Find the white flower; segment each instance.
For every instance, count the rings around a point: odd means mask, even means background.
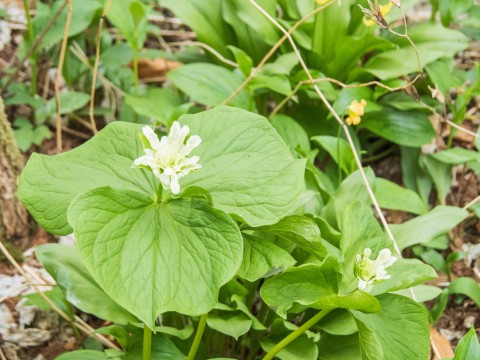
[[[371,260],[370,256],[372,252],[370,248],[365,248],[363,255],[357,254],[355,269],[355,274],[359,281],[358,285],[358,289],[363,290],[369,285],[382,280],[386,280],[390,278],[386,271],[391,265],[397,261],[397,258],[391,255],[391,251],[386,248],[381,250],[376,260]]]
[[[167,136],[163,136],[160,140],[151,127],[146,126],[142,128],[143,133],[149,143],[150,148],[144,148],[145,154],[134,161],[134,166],[145,166],[151,168],[155,176],[159,178],[164,188],[170,187],[172,193],[178,194],[180,191],[179,179],[200,168],[198,156],[188,157],[192,150],[199,146],[201,142],[201,138],[198,135],[190,136],[185,144],[186,138],[190,132],[190,128],[187,126],[180,127],[179,123],[174,121]]]

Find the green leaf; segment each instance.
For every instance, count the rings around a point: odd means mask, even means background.
[[[253,227],[277,222],[295,208],[303,186],[304,160],[294,160],[288,148],[265,118],[233,108],[221,107],[203,113],[181,117],[180,123],[190,125],[193,134],[199,135],[204,142],[193,153],[200,156],[202,169],[180,180],[181,186],[185,189],[190,185],[204,188],[210,193],[217,208],[242,218]],[[58,234],[68,234],[72,230],[66,219],[66,211],[73,198],[89,189],[104,186],[136,191],[145,195],[155,197],[160,184],[151,171],[131,168],[133,161],[144,153],[138,136],[141,126],[123,122],[113,122],[85,144],[71,151],[54,156],[33,154],[20,177],[19,196],[37,222],[49,231]]]
[[[336,335],[350,335],[356,333],[358,330],[354,319],[350,312],[344,309],[336,309],[331,312],[322,319],[317,325],[322,330],[329,334]]]
[[[69,207],[68,216],[78,242],[79,249],[86,266],[103,289],[116,301],[152,328],[158,315],[167,311],[175,311],[189,315],[198,315],[208,312],[216,303],[220,286],[229,281],[237,271],[241,261],[243,244],[240,232],[234,221],[222,211],[212,208],[202,199],[177,199],[164,204],[156,204],[149,197],[136,192],[103,187],[87,191],[76,198]]]
[[[256,230],[274,234],[291,242],[320,259],[323,259],[328,252],[322,243],[320,231],[316,223],[312,219],[305,217],[296,215],[292,215],[282,219],[281,221],[273,225],[265,226],[257,228]]]
[[[113,337],[121,346],[124,349],[126,349],[128,344],[128,332],[124,327],[117,325],[113,324],[115,325],[111,325],[99,328],[95,330],[95,333],[106,335]]]
[[[280,114],[276,114],[273,118],[271,122],[272,125],[277,131],[284,141],[293,149],[310,150],[310,143],[309,138],[306,132],[299,123],[292,118],[286,115]]]
[[[362,360],[360,350],[358,334],[355,334],[347,336],[336,336],[328,334],[322,334],[322,335],[318,344],[319,349],[321,349],[320,360]]]
[[[156,334],[152,336],[151,359],[154,360],[185,360],[186,356],[181,352],[169,338],[162,334]],[[139,331],[132,336],[129,341],[127,352],[120,360],[138,360],[143,358],[143,334]]]
[[[161,5],[171,9],[177,17],[190,27],[195,33],[198,40],[211,46],[225,56],[229,55],[226,45],[233,43],[231,31],[223,19],[222,10],[222,0],[211,0],[207,2],[203,0],[162,0]]]
[[[451,178],[452,166],[441,162],[437,160],[429,155],[422,155],[420,158],[428,173],[431,177],[437,191],[437,195],[438,199],[441,204],[446,204],[446,197],[450,191],[451,183]]]
[[[425,205],[416,192],[402,187],[388,180],[380,178],[376,178],[376,186],[374,192],[376,198],[382,208],[404,211],[419,215],[424,214],[428,211]]]
[[[357,167],[356,164],[353,153],[347,141],[343,139],[331,136],[316,136],[311,139],[324,148],[337,164],[339,164],[340,168],[348,175],[355,171]]]
[[[362,120],[361,124],[369,130],[382,137],[397,144],[407,146],[418,147],[428,143],[435,137],[435,132],[428,118],[428,114],[417,111],[401,111],[389,107],[385,107],[380,111],[366,113]]]
[[[480,286],[474,279],[466,277],[460,277],[451,282],[448,288],[449,294],[461,294],[469,297],[475,302],[478,307],[480,307]]]
[[[422,69],[426,65],[438,59],[446,56],[451,57],[468,46],[468,38],[459,31],[445,28],[437,24],[428,22],[415,26],[409,27],[409,35],[418,51]],[[364,69],[382,80],[390,79],[411,73],[417,71],[418,67],[416,54],[410,43],[404,39],[399,40],[393,36],[389,39],[399,43],[400,47],[396,49],[382,52],[368,60],[364,67]]]
[[[181,340],[185,340],[187,339],[193,334],[194,330],[193,325],[190,324],[181,329],[165,326],[156,326],[155,328],[155,332],[174,336],[180,339]]]
[[[433,268],[416,259],[398,259],[387,271],[391,278],[375,284],[370,292],[372,295],[376,295],[399,290],[409,288],[433,279],[437,278],[437,274]]]
[[[430,156],[443,163],[453,165],[458,165],[466,163],[470,161],[480,160],[480,155],[477,151],[469,150],[464,148],[458,147],[453,148],[442,151],[436,153],[431,155]]]
[[[297,268],[292,268],[281,274],[267,280],[261,289],[261,295],[263,299],[269,306],[273,307],[280,316],[284,317],[287,311],[296,303],[319,309],[328,309],[343,308],[356,309],[362,311],[372,312],[379,311],[379,305],[376,299],[369,294],[361,291],[355,291],[346,295],[337,295],[337,275],[335,267],[339,264],[332,258],[327,258],[321,266],[315,265],[304,265]]]
[[[401,250],[416,244],[422,244],[430,241],[438,236],[446,233],[465,219],[468,215],[468,211],[456,207],[446,206],[438,206],[426,214],[415,218],[399,225],[394,224],[390,225],[393,234]]]
[[[179,98],[173,92],[166,89],[158,88],[151,88],[145,95],[139,96],[125,95],[125,101],[137,114],[148,117],[161,122],[164,125],[168,125],[178,106],[181,104]]]
[[[108,19],[120,32],[126,39],[130,46],[135,52],[142,48],[146,38],[147,32],[147,26],[148,22],[147,17],[147,8],[142,2],[135,0],[115,0],[111,5],[107,14]]]
[[[206,189],[212,196],[215,207],[236,215],[252,226],[260,226],[275,223],[294,210],[303,187],[305,160],[294,160],[287,146],[265,118],[236,108],[222,106],[199,114],[182,116],[179,121],[190,126],[192,134],[198,134],[205,142],[192,153],[199,156],[202,168],[184,178],[184,186],[194,185]]]
[[[215,330],[232,337],[236,340],[241,336],[248,332],[252,325],[252,320],[246,315],[241,312],[237,311],[235,312],[227,313],[223,313],[222,316],[216,315],[208,315],[207,320],[207,324],[211,329]]]
[[[460,340],[458,344],[455,352],[455,356],[453,360],[463,360],[476,359],[480,358],[480,344],[474,327],[471,327],[465,336]]]
[[[67,114],[73,112],[82,108],[88,103],[90,99],[89,95],[85,93],[72,91],[61,93],[60,98],[60,114]],[[38,123],[43,121],[53,115],[56,111],[56,98],[52,98],[45,104],[36,110],[36,122]]]
[[[373,214],[371,208],[357,201],[346,207],[342,215],[343,221],[342,236],[340,240],[340,248],[344,258],[344,265],[342,269],[342,275],[341,290],[347,293],[357,288],[358,284],[358,279],[354,276],[354,271],[357,255],[364,253],[365,248],[370,248],[372,252],[371,258],[375,260],[382,249],[387,248],[392,250],[393,246],[392,242],[387,238]]]
[[[78,350],[71,352],[65,353],[55,358],[55,360],[106,360],[108,359],[104,352],[97,351],[91,350]]]
[[[277,358],[283,360],[317,360],[319,351],[315,343],[319,339],[307,331],[307,332],[300,335],[300,336],[285,347],[276,355]],[[264,351],[268,352],[278,343],[293,331],[299,328],[295,325],[278,318],[273,321],[271,327],[271,331],[269,336],[260,339],[260,343]]]
[[[86,30],[103,7],[99,1],[91,1],[87,2],[82,0],[72,0],[72,17],[68,36],[71,37],[79,34]],[[43,3],[37,4],[37,12],[32,22],[37,36],[43,31],[52,18],[54,14],[58,12],[64,3],[56,0],[51,8]],[[67,7],[65,7],[47,32],[43,37],[41,43],[43,47],[49,47],[62,40],[67,18]],[[31,47],[33,44],[29,44]]]
[[[292,90],[291,85],[289,79],[286,75],[265,75],[261,73],[253,78],[248,85],[249,89],[257,94],[257,89],[259,94],[266,91],[263,90],[267,89],[280,94],[287,96],[291,94]]]
[[[417,302],[421,303],[432,300],[438,297],[442,293],[441,289],[435,286],[427,285],[417,285],[412,288],[415,294]],[[393,292],[393,293],[407,297],[411,299],[411,294],[409,289],[404,289]]]
[[[107,295],[92,277],[84,265],[76,247],[57,244],[46,244],[36,248],[35,254],[39,261],[65,291],[67,299],[78,308],[87,313],[93,314],[102,319],[113,321],[120,324],[135,323],[139,320],[119,305]]]
[[[252,282],[264,277],[269,277],[276,273],[284,271],[295,264],[295,259],[286,251],[268,240],[258,237],[252,236],[247,234],[243,234],[244,242],[243,261],[237,273],[238,276]]]
[[[356,311],[351,312],[356,319],[360,338],[360,346],[363,359],[380,360],[409,359],[427,359],[429,355],[430,344],[429,341],[429,327],[427,314],[422,305],[402,296],[390,294],[385,294],[377,297],[381,305],[381,311],[377,313],[367,314]]]
[[[49,298],[55,305],[65,313],[70,316],[74,316],[74,311],[73,306],[69,303],[60,287],[54,287],[52,290],[43,292],[43,294]],[[32,293],[24,296],[28,301],[25,305],[33,305],[37,307],[42,310],[52,310],[52,306],[38,293]]]
[[[232,53],[234,56],[235,60],[237,63],[239,68],[245,77],[249,76],[252,70],[253,66],[253,60],[249,57],[247,53],[241,49],[234,46],[229,45],[228,48]]]
[[[204,105],[211,106],[216,106],[220,104],[232,94],[242,83],[242,77],[235,73],[220,66],[206,63],[196,63],[182,66],[169,72],[168,75],[173,84],[195,101]],[[233,106],[249,110],[254,106],[252,101],[247,91],[243,90],[229,103]]]

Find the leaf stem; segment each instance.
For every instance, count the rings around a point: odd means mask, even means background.
[[[23,0],[23,4],[26,18],[27,22],[28,36],[29,36],[30,46],[33,46],[35,39],[35,33],[33,25],[31,18],[28,0]],[[31,90],[33,96],[35,96],[37,91],[37,54],[34,50],[30,56],[30,61],[32,69]]]
[[[151,348],[152,336],[152,332],[150,328],[146,325],[144,325],[144,329],[143,346],[143,355],[142,359],[145,360],[150,360],[151,358]]]
[[[201,341],[205,328],[207,318],[208,314],[202,314],[200,318],[195,337],[187,357],[187,360],[194,360],[197,351]]]
[[[304,333],[333,310],[330,309],[322,310],[301,326],[283,339],[272,348],[263,358],[263,360],[269,360],[273,359],[278,352],[279,352]]]

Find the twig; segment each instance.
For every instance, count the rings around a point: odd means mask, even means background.
[[[61,129],[65,132],[76,136],[83,139],[88,140],[92,137],[83,133],[69,128],[65,126],[62,126]]]
[[[68,9],[67,16],[61,48],[55,82],[54,86],[55,90],[56,106],[56,132],[57,152],[62,152],[62,121],[60,111],[61,111],[60,94],[60,83],[62,75],[65,56],[67,45],[68,37],[70,28],[72,13],[72,0],[67,0],[68,4]]]
[[[1,346],[0,347],[0,359],[3,360],[8,360],[5,355]]]
[[[91,127],[92,132],[95,134],[98,133],[94,116],[94,100],[96,85],[97,76],[100,57],[101,33],[104,21],[107,13],[111,4],[112,0],[108,0],[101,17],[99,22],[97,34],[96,54],[95,58],[95,62],[93,70],[92,82],[90,100],[89,115]]]
[[[480,201],[480,196],[477,196],[477,197],[468,203],[463,207],[463,210],[466,210],[470,208],[474,205]]]

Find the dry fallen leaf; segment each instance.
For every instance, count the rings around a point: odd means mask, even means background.
[[[439,333],[435,328],[431,327],[430,330],[431,340],[435,345],[437,351],[433,351],[433,360],[440,360],[444,358],[454,358],[454,353],[452,347],[449,340]]]
[[[159,82],[163,81],[167,72],[183,65],[182,63],[164,58],[157,58],[155,59],[139,59],[138,66],[139,78],[143,80],[155,80],[155,79]]]

